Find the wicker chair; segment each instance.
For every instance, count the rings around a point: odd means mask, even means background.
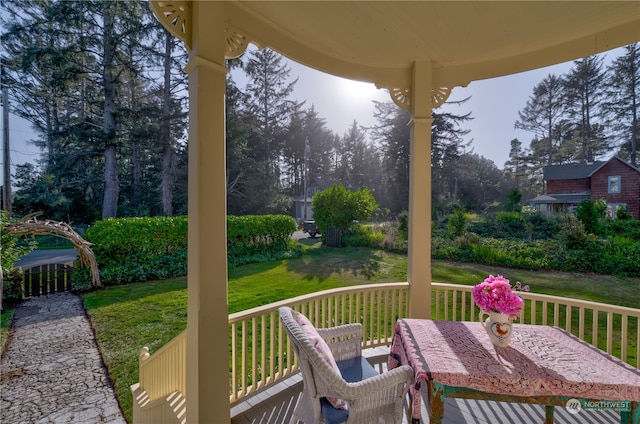
[[[362,324],[350,324],[324,329],[315,329],[320,337],[326,341],[340,371],[336,371],[317,349],[313,342],[297,320],[298,314],[287,307],[281,307],[279,311],[280,318],[292,342],[303,377],[303,392],[294,411],[290,424],[296,424],[299,420],[306,424],[318,424],[359,423],[363,424],[380,423],[401,424],[407,391],[414,378],[414,373],[410,366],[402,366],[379,375],[361,354],[362,336]],[[348,410],[336,409],[327,401],[327,397],[342,399],[348,403]]]

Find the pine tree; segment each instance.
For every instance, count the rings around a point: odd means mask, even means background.
[[[277,187],[279,179],[279,164],[283,143],[283,135],[296,102],[288,100],[298,79],[288,82],[290,70],[284,63],[281,56],[269,49],[251,51],[244,69],[250,79],[246,87],[248,111],[255,117],[258,133],[258,139],[254,141],[263,153],[265,168],[265,180],[273,187]]]
[[[606,86],[607,99],[606,107],[609,112],[609,125],[616,136],[621,140],[619,154],[622,158],[626,158],[634,166],[638,166],[637,154],[640,132],[639,114],[640,110],[640,43],[635,43],[625,47],[625,54],[613,61],[608,70],[611,76]]]
[[[523,110],[518,112],[519,118],[515,124],[515,128],[533,132],[538,140],[545,143],[546,164],[550,166],[553,162],[553,157],[554,151],[558,143],[554,140],[554,129],[557,123],[562,119],[564,111],[564,95],[562,79],[550,73],[543,81],[536,85],[533,90],[533,94],[527,102]]]
[[[610,150],[604,132],[604,126],[597,122],[597,118],[602,116],[603,86],[605,75],[603,68],[603,58],[596,56],[589,57],[575,61],[574,66],[565,78],[565,89],[566,113],[571,122],[558,127],[557,131],[566,131],[570,127],[568,141],[573,141],[569,150],[575,153],[568,161],[587,162],[592,162]]]

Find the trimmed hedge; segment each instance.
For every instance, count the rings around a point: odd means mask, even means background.
[[[302,246],[298,243],[291,240],[291,236],[297,229],[296,221],[291,216],[283,215],[247,215],[239,216],[227,215],[227,253],[229,266],[233,267],[248,263],[262,262],[286,258],[299,257],[302,253]]]
[[[187,253],[188,221],[186,215],[176,217],[152,217],[108,219],[99,221],[86,230],[85,239],[93,244],[92,248],[95,253],[103,285],[116,285],[183,276],[187,274]],[[302,254],[302,247],[297,243],[292,243],[290,237],[297,227],[294,219],[290,216],[278,215],[265,215],[263,216],[227,216],[228,252],[228,261],[230,266],[296,256]],[[91,287],[87,270],[77,269],[72,276],[72,285],[79,290]]]

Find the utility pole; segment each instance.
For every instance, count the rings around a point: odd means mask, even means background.
[[[310,152],[309,137],[308,139],[308,135],[305,139],[304,157],[303,182],[304,209],[303,214],[303,223],[307,218],[307,186],[308,164],[308,160]]]
[[[10,153],[9,130],[9,125],[8,90],[5,84],[2,88],[3,125],[3,178],[4,183],[3,190],[3,208],[8,211],[8,215],[11,216],[12,205],[11,202],[11,168]]]

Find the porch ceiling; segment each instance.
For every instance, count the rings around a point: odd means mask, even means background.
[[[331,74],[375,83],[380,88],[410,88],[413,64],[417,61],[432,61],[434,86],[447,87],[465,85],[471,81],[510,74],[582,57],[608,50],[640,40],[640,3],[636,1],[517,1],[411,1],[407,2],[371,1],[234,1],[226,4],[225,19],[229,31],[235,31],[262,47],[269,47],[296,61]]]

